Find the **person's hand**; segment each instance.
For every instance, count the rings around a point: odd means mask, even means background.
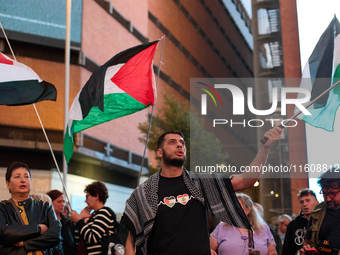
[[[71,220],[76,223],[80,220],[83,219],[84,219],[85,224],[86,223],[89,217],[90,218],[91,216],[90,211],[92,210],[87,207],[85,207],[80,213],[79,215],[75,210],[72,210],[70,213]]]
[[[24,245],[23,241],[19,241],[21,242],[14,243],[14,246],[19,247],[23,247]]]
[[[82,219],[90,218],[91,216],[90,211],[91,213],[91,209],[90,209],[87,207],[85,207],[80,213],[81,220]]]
[[[269,149],[273,144],[279,140],[282,132],[282,128],[280,126],[276,125],[275,126],[264,134],[264,138],[265,137],[268,139],[263,145],[264,148]]]
[[[217,255],[216,251],[215,251],[211,249],[211,255]]]
[[[312,247],[308,244],[306,245],[304,245],[303,248],[300,249],[300,255],[305,255],[306,249],[308,249]]]
[[[37,224],[41,227],[41,230],[40,234],[42,234],[49,229],[48,228],[46,225],[42,224]]]
[[[80,219],[81,221],[81,218],[79,214],[74,210],[73,210],[71,211],[70,212],[70,217],[72,221],[73,222],[77,223]]]

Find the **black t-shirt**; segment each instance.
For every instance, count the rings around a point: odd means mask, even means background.
[[[297,251],[298,250],[302,248],[304,241],[304,237],[307,229],[308,221],[308,220],[301,215],[298,215],[296,219],[292,221],[288,224],[284,241],[282,252],[282,254],[287,255],[295,255]]]
[[[160,176],[158,195],[159,197],[158,211],[156,216],[154,225],[148,240],[148,255],[157,255],[155,254],[168,255],[180,254],[187,255],[210,255],[209,236],[207,225],[206,208],[196,199],[192,196],[185,184],[182,176],[174,178],[167,178]]]

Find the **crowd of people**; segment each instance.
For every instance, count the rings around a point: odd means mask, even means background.
[[[11,198],[0,203],[0,222],[1,226],[0,239],[0,254],[3,255],[41,255],[45,254],[50,255],[64,255],[109,254],[124,255],[124,247],[121,240],[115,240],[109,237],[114,236],[118,227],[115,213],[108,207],[104,207],[108,197],[108,190],[103,182],[97,181],[87,185],[85,189],[87,206],[78,214],[76,211],[69,211],[65,205],[65,198],[63,193],[58,190],[52,190],[44,194],[34,194],[30,195],[31,187],[31,174],[30,170],[26,164],[19,162],[14,162],[7,168],[6,175],[6,184],[10,194]]]
[[[31,172],[26,164],[18,162],[12,163],[6,170],[6,184],[11,198],[0,203],[0,254],[58,255],[69,254],[83,255],[88,254],[165,255],[169,254],[192,255],[271,255],[340,254],[339,230],[340,214],[340,179],[336,174],[338,169],[331,169],[322,175],[318,182],[325,201],[318,204],[315,192],[307,188],[300,190],[298,197],[300,205],[300,214],[294,220],[287,214],[279,215],[276,229],[264,220],[263,207],[258,203],[254,203],[251,197],[240,191],[251,188],[261,173],[246,173],[225,177],[221,175],[199,174],[186,170],[183,166],[186,159],[186,149],[183,134],[178,131],[168,131],[160,137],[157,144],[157,155],[161,161],[161,169],[136,188],[127,201],[121,224],[128,230],[126,240],[113,210],[105,205],[109,195],[108,190],[103,182],[95,181],[84,188],[87,206],[79,213],[69,209],[65,202],[65,195],[60,190],[52,190],[44,194],[31,194]],[[272,145],[280,139],[281,128],[276,126],[264,135],[267,139],[250,166],[263,166]],[[208,228],[207,212],[219,222],[211,232]]]

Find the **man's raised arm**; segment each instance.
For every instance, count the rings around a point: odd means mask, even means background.
[[[235,175],[231,182],[235,191],[245,190],[243,189],[251,188],[258,179],[262,171],[263,164],[265,165],[271,146],[280,139],[280,136],[282,132],[282,128],[277,125],[265,133],[264,136],[268,138],[265,144],[263,144],[260,150],[255,158],[250,165],[250,169],[256,169],[256,171],[245,172],[239,175]]]

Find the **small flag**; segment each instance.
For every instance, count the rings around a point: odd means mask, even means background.
[[[322,35],[308,60],[308,61],[304,68],[300,87],[308,89],[311,93],[310,103],[312,101],[332,85],[339,80],[340,76],[340,24],[335,16],[329,25]],[[335,116],[337,110],[340,104],[340,86],[336,86],[336,87],[316,101],[312,107],[308,110],[312,115],[305,115],[301,114],[297,117],[313,126],[324,129],[328,131],[333,131]]]
[[[75,98],[69,112],[67,129],[64,140],[64,154],[67,162],[69,162],[72,156],[74,149],[73,134],[102,123],[143,110],[150,105],[154,105],[155,97],[155,85],[153,69],[153,58],[159,41],[155,41],[150,43],[139,45],[119,53],[112,58],[93,73],[85,85]]]
[[[39,77],[32,69],[25,65],[11,59],[2,53],[0,51],[0,105],[6,105],[11,106],[31,104],[45,100],[51,100],[56,101],[57,92],[55,87],[51,84],[40,79]]]

